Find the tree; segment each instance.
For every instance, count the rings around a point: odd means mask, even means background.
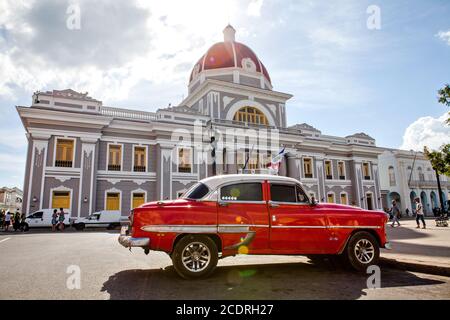
[[[440,181],[439,175],[445,175],[450,176],[450,144],[445,144],[447,145],[443,145],[439,151],[430,151],[426,146],[424,149],[424,153],[430,162],[435,172],[438,186],[439,197],[441,206],[441,210],[444,211],[444,203]]]
[[[438,90],[438,102],[450,107],[450,85],[448,84],[446,84],[442,89]],[[450,111],[449,113],[449,117],[446,122],[448,124],[450,124]]]

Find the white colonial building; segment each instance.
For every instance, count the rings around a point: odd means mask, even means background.
[[[383,207],[391,207],[391,200],[396,200],[400,204],[403,214],[408,209],[410,213],[415,208],[414,203],[414,199],[418,197],[420,198],[424,208],[425,214],[431,216],[433,208],[440,207],[440,202],[436,175],[430,163],[422,152],[388,149],[379,156],[379,161],[380,183],[383,195]],[[440,175],[440,179],[443,201],[445,202],[449,199],[450,183],[448,177]]]
[[[14,212],[17,210],[21,210],[22,206],[23,193],[22,190],[16,187],[10,188],[6,187],[2,187],[1,189],[0,187],[0,210],[4,210],[6,212],[8,209],[10,212]]]

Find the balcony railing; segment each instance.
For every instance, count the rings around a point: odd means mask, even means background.
[[[135,171],[133,172],[146,172],[146,166],[134,166],[133,170]]]
[[[326,175],[326,179],[328,180],[332,180],[332,175]]]
[[[121,165],[108,165],[108,170],[111,171],[121,171]]]
[[[61,160],[55,160],[55,167],[72,167],[73,163],[73,161]]]
[[[184,167],[179,166],[178,168],[178,172],[181,173],[191,173],[192,170],[190,166]]]
[[[305,178],[313,178],[313,175],[308,173],[305,173]]]
[[[123,109],[119,108],[107,107],[101,107],[101,114],[106,116],[110,116],[116,118],[135,120],[149,121],[153,121],[157,120],[157,118],[156,114],[157,113],[134,110]]]
[[[347,178],[344,176],[339,176],[340,181],[341,180],[345,180]]]
[[[371,177],[369,176],[364,176],[364,180],[371,180]]]
[[[435,180],[411,180],[409,183],[409,187],[412,188],[433,188],[437,189],[438,188],[437,181]],[[442,181],[441,179],[440,183],[442,188],[446,188],[450,187],[450,182],[448,181]]]

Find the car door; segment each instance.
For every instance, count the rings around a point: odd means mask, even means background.
[[[29,217],[29,227],[38,227],[42,226],[43,222],[43,212],[41,211],[39,211],[34,213],[30,216]]]
[[[270,193],[269,209],[270,219],[270,245],[273,250],[290,251],[297,253],[308,254],[315,254],[326,253],[327,244],[329,240],[329,234],[326,224],[326,215],[314,206],[310,204],[309,200],[300,185],[293,183],[278,182],[274,183],[270,183],[269,189]]]
[[[245,254],[247,249],[253,252],[260,250],[266,250],[270,247],[268,246],[269,234],[269,221],[267,207],[267,203],[264,199],[264,190],[262,181],[257,181],[253,182],[239,182],[221,186],[218,201],[218,228],[224,242],[224,247],[231,246],[240,242],[242,238],[248,235],[247,228],[249,232],[255,232],[253,239],[244,250]]]

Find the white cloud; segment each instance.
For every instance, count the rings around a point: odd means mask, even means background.
[[[450,30],[446,31],[440,31],[436,36],[438,37],[445,42],[450,46]]]
[[[434,118],[430,116],[419,118],[411,124],[408,127],[405,131],[403,138],[403,143],[399,149],[410,150],[423,151],[425,145],[426,146],[431,149],[438,149],[445,143],[450,143],[450,126],[445,124],[445,122],[448,117],[448,112],[438,118]]]
[[[221,31],[233,16],[247,14],[238,12],[238,0],[227,1],[198,0],[195,5],[188,1],[164,1],[124,0],[111,2],[104,0],[93,2],[85,0],[79,0],[81,11],[81,30],[70,30],[66,28],[66,11],[67,3],[56,0],[29,1],[26,5],[22,2],[8,0],[0,2],[0,96],[13,99],[15,87],[31,93],[36,90],[45,90],[69,88],[79,91],[89,91],[90,95],[109,103],[129,98],[130,90],[143,81],[157,85],[167,83],[179,83],[174,96],[178,96],[185,91],[189,75],[189,70],[210,45],[221,39]]]
[[[254,16],[258,17],[261,15],[261,11],[264,1],[265,0],[251,0],[247,8],[247,14],[250,16]]]
[[[20,156],[8,153],[2,152],[0,154],[0,186],[15,187],[23,188],[22,187],[24,180],[25,161],[25,157],[21,155]]]

